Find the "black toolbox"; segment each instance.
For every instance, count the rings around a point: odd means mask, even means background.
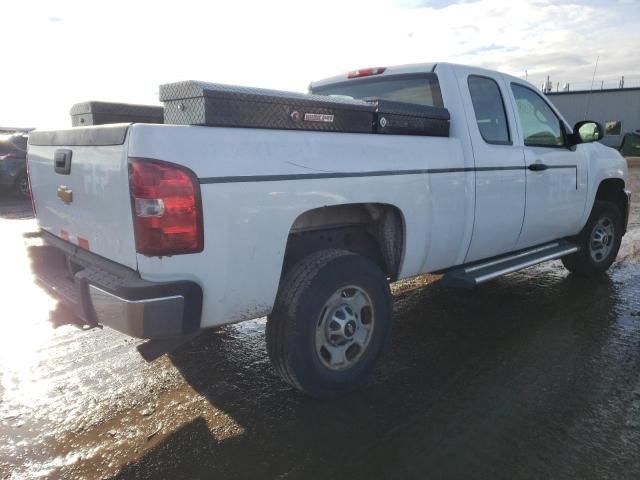
[[[73,105],[70,111],[73,127],[80,126],[99,125],[117,123],[163,123],[163,106],[158,106],[140,105],[121,103],[117,103],[96,101],[88,101]]]
[[[305,130],[340,132],[374,133],[375,117],[375,105],[363,101],[297,93],[208,83],[195,81],[184,81],[160,86],[160,99],[164,104],[164,123],[171,124]]]
[[[401,102],[390,101],[381,99],[371,103],[376,106],[376,123],[375,130],[377,133],[444,137],[449,137],[450,114],[446,108],[433,107]]]

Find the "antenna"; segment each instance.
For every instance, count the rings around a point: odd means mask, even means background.
[[[596,60],[595,66],[592,79],[589,96],[588,95],[585,114],[585,120],[588,116],[588,113],[592,96],[593,94],[593,87],[597,70],[598,66],[599,59],[599,55]]]

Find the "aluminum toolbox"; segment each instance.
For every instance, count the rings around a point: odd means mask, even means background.
[[[88,101],[73,105],[70,111],[73,127],[117,123],[163,123],[163,106],[158,106],[138,105],[122,103],[117,103],[94,101]]]
[[[449,136],[450,115],[446,108],[423,106],[415,104],[383,100],[379,100],[372,102],[376,107],[376,133],[445,137]]]
[[[375,120],[375,106],[363,101],[245,87],[232,86],[194,81],[185,81],[160,86],[160,100],[165,104],[164,119],[166,124],[175,124],[305,130],[340,132],[373,133]]]

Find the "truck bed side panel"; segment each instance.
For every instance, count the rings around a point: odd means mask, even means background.
[[[185,126],[156,126],[134,125],[131,132],[129,155],[177,162],[190,167],[200,179],[204,210],[205,248],[203,253],[161,258],[138,255],[138,267],[143,278],[155,281],[182,279],[193,280],[204,286],[202,327],[254,318],[270,312],[277,292],[289,230],[298,216],[309,210],[327,205],[372,202],[394,205],[402,212],[406,224],[404,257],[400,275],[404,277],[455,264],[460,248],[452,244],[463,241],[470,201],[465,179],[474,173],[465,168],[461,145],[458,139],[313,132],[294,132]]]

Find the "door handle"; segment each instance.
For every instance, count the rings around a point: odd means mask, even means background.
[[[546,164],[540,163],[533,163],[528,166],[529,170],[534,171],[543,171],[548,169],[549,168]]]

